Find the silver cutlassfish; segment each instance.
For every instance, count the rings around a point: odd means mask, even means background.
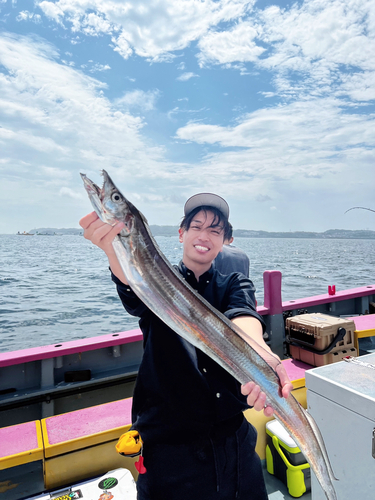
[[[239,381],[242,385],[252,380],[267,394],[267,403],[273,407],[275,417],[293,438],[311,466],[328,500],[338,500],[333,485],[335,479],[320,431],[312,418],[295,399],[291,393],[287,399],[279,395],[279,379],[275,371],[276,364],[280,361],[275,361],[275,366],[270,366],[269,354],[255,342],[251,346],[239,335],[240,329],[193,290],[170,264],[160,250],[151,233],[146,219],[133,204],[124,197],[112,181],[107,172],[103,170],[104,182],[102,189],[81,173],[87,193],[94,208],[101,220],[112,225],[118,221],[124,222],[125,227],[113,242],[114,249],[129,285],[148,308],[173,330],[213,359]],[[267,355],[268,363],[262,358],[262,353]]]

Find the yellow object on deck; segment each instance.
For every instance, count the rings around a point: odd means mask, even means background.
[[[143,443],[138,431],[132,430],[122,434],[116,446],[117,452],[125,456],[130,457],[134,457],[140,454],[142,447]]]

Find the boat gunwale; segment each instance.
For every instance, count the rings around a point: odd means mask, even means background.
[[[140,329],[132,329],[132,330],[115,333],[96,337],[92,337],[49,345],[2,353],[0,353],[0,368],[14,365],[36,361],[85,352],[141,341],[143,341],[143,336]]]
[[[142,331],[138,328],[132,330],[64,342],[50,345],[0,353],[0,368],[25,363],[91,351],[139,341],[143,341]],[[375,295],[375,284],[336,292],[335,295],[324,294],[288,301],[281,302],[281,311],[278,313],[294,310],[353,299],[371,295]],[[261,306],[257,306],[257,312],[263,316],[272,315],[276,313],[271,304],[269,307]],[[281,281],[279,282],[280,290],[271,285],[267,293],[272,293],[273,296],[281,292]],[[265,271],[269,273],[274,273],[274,271]]]

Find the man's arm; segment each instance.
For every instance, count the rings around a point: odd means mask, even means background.
[[[275,359],[280,362],[276,366],[276,372],[279,377],[281,389],[280,392],[283,397],[287,398],[293,388],[285,369],[278,356],[272,352],[268,345],[264,342],[262,325],[257,318],[249,316],[240,316],[231,320],[243,331],[241,335],[244,340],[251,345],[253,340],[266,351],[266,355],[262,357],[270,364],[274,366],[275,364]],[[247,396],[247,402],[249,406],[253,406],[255,410],[260,411],[264,410],[265,416],[270,417],[273,413],[273,409],[270,405],[265,407],[266,401],[266,394],[261,391],[260,387],[253,382],[249,382],[242,386],[241,391],[243,395]],[[269,358],[267,355],[269,352]]]
[[[84,237],[100,248],[106,253],[112,273],[123,283],[126,285],[128,284],[114,250],[112,243],[116,235],[120,233],[125,226],[122,222],[118,222],[116,225],[112,226],[101,221],[95,211],[83,217],[79,222],[80,226],[84,229]]]

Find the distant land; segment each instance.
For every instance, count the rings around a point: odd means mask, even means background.
[[[324,232],[307,232],[303,231],[287,232],[277,232],[259,231],[240,229],[233,230],[234,237],[239,238],[243,237],[250,238],[292,238],[325,239],[375,239],[375,231],[367,230],[355,230],[331,229]],[[35,228],[29,231],[30,234],[36,234],[48,236],[53,235],[82,235],[84,231],[80,228]],[[178,232],[178,226],[168,226],[150,225],[153,236],[177,236]]]

